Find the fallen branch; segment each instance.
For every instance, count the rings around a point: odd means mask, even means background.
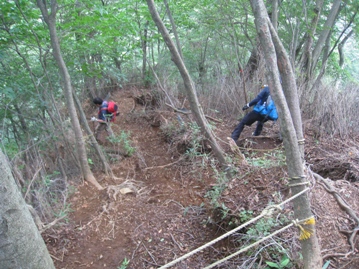
[[[328,179],[325,179],[318,174],[312,172],[313,175],[319,182],[324,188],[326,191],[332,194],[338,203],[341,208],[351,217],[353,218],[356,223],[357,227],[356,227],[351,231],[339,231],[348,234],[348,241],[351,247],[351,251],[344,255],[346,257],[350,254],[355,252],[355,242],[354,244],[356,234],[359,230],[359,219],[355,213],[349,206],[346,202],[338,193],[331,184]]]
[[[175,111],[179,113],[181,113],[187,115],[191,114],[192,112],[188,110],[184,110],[176,108],[169,104],[165,103],[167,106],[171,108]],[[210,116],[206,115],[203,115],[208,119],[218,123],[222,123],[222,120],[216,119]]]
[[[172,165],[177,163],[183,159],[184,158],[181,158],[176,161],[165,165],[160,166],[156,166],[144,168],[144,170],[148,170],[160,168],[164,168]]]
[[[40,229],[40,233],[42,233],[46,230],[57,224],[57,222],[58,222],[66,217],[68,217],[67,215],[63,215],[62,217],[56,219],[50,223],[49,223],[45,225]]]

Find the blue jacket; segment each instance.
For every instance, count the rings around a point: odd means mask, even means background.
[[[250,107],[255,105],[259,102],[261,101],[261,105],[262,104],[267,101],[268,96],[270,95],[270,91],[268,86],[264,87],[262,91],[258,94],[256,98],[251,101],[248,105]]]

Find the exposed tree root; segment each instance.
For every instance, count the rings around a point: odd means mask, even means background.
[[[351,251],[345,254],[329,254],[326,256],[344,256],[346,257],[351,254],[355,252],[355,237],[359,230],[359,219],[357,215],[355,213],[345,201],[339,194],[331,184],[332,183],[328,180],[330,179],[325,179],[318,174],[312,172],[313,176],[318,180],[319,184],[320,184],[324,187],[326,191],[332,194],[338,203],[341,208],[355,221],[357,226],[351,231],[341,231],[339,232],[345,233],[348,237],[348,241],[350,245],[351,249]]]

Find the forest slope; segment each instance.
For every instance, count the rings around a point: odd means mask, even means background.
[[[246,128],[238,143],[246,157],[247,164],[238,166],[238,170],[231,181],[226,183],[226,189],[219,181],[216,167],[208,156],[208,147],[204,146],[201,152],[191,152],[195,129],[181,131],[178,116],[187,123],[187,116],[150,107],[155,104],[149,99],[141,105],[135,102],[151,95],[144,90],[132,88],[116,91],[111,98],[119,104],[121,114],[113,128],[115,133],[130,132],[131,145],[137,150],[132,156],[110,155],[115,178],[109,178],[100,173],[96,175],[97,179],[106,189],[100,193],[88,184],[78,185],[70,200],[72,212],[68,217],[68,222],[46,231],[43,235],[57,268],[133,268],[158,268],[215,238],[251,217],[257,216],[269,204],[276,204],[290,197],[283,156],[281,142],[278,138],[278,124],[266,123],[262,137],[251,137],[252,128]],[[308,121],[306,127],[306,156],[310,169],[332,179],[331,183],[337,192],[358,215],[359,211],[358,170],[359,150],[355,139],[348,141],[324,138],[316,139]],[[338,204],[334,197],[314,177],[310,175],[311,188],[310,195],[313,212],[317,220],[317,227],[324,261],[332,261],[328,268],[359,268],[359,259],[357,255],[358,243],[349,244],[347,231],[351,231],[358,225]],[[255,231],[260,238],[265,233],[279,229],[292,215],[292,207],[289,202],[274,218],[271,226],[251,226],[177,264],[172,268],[202,268],[228,255],[250,241],[248,237],[249,231]],[[251,251],[222,264],[219,268],[266,268],[265,261],[281,261],[280,246],[284,246],[291,261],[288,268],[297,268],[300,264],[298,233],[297,228],[292,228]],[[220,123],[215,123],[215,133],[226,152],[234,161],[237,157],[231,152],[226,140],[237,122],[225,119]],[[227,209],[226,214],[215,208],[214,204]],[[107,142],[105,148],[111,149],[111,144]],[[126,259],[130,264],[124,266]]]

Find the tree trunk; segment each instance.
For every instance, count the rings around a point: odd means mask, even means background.
[[[273,97],[277,107],[285,149],[289,177],[291,178],[291,190],[294,195],[304,190],[304,170],[294,125],[292,116],[285,98],[280,80],[277,63],[277,58],[275,48],[271,38],[271,34],[268,25],[270,22],[264,4],[262,0],[251,0],[251,3],[254,15],[257,30],[266,61],[267,68],[271,79],[269,83]],[[301,241],[302,250],[304,265],[304,269],[321,269],[322,260],[318,241],[314,227],[314,225],[310,225],[313,233],[309,238]],[[293,201],[295,219],[304,220],[312,217],[309,199],[307,194],[302,194]],[[284,79],[290,83],[293,74],[289,75],[283,72]],[[287,62],[281,55],[281,61]],[[291,66],[288,60],[287,66]],[[295,98],[294,94],[290,98]],[[286,71],[292,73],[289,69]]]
[[[338,51],[340,58],[339,63],[340,67],[343,67],[344,63],[344,57],[343,48],[347,40],[351,37],[354,32],[352,29],[343,40],[339,43],[338,47]]]
[[[17,187],[5,156],[0,149],[0,172],[1,176],[0,185],[0,268],[4,269],[22,268],[35,269],[55,269],[53,262],[48,252],[45,244],[34,222],[26,204]]]
[[[278,18],[278,0],[272,0],[272,11],[271,18],[272,24],[276,32],[277,32]]]
[[[271,35],[275,49],[277,58],[277,62],[278,68],[281,74],[282,86],[286,101],[287,104],[290,111],[291,118],[296,132],[296,136],[299,141],[303,141],[298,145],[300,150],[301,155],[302,163],[304,163],[304,140],[302,121],[301,114],[300,105],[295,77],[291,63],[289,57],[274,28],[270,23],[268,23],[271,33]]]
[[[82,109],[80,100],[78,98],[76,94],[74,92],[73,96],[82,121],[87,134],[90,138],[91,142],[95,149],[103,165],[104,170],[106,174],[106,175],[110,175],[113,179],[114,177],[114,176],[110,166],[106,159],[106,158],[103,152],[93,134],[87,122],[86,116]]]
[[[319,20],[321,10],[322,10],[324,0],[316,0],[316,6],[315,6],[313,14],[314,14],[309,26],[308,26],[309,30],[306,36],[307,37],[304,46],[303,52],[301,56],[300,63],[300,68],[306,71],[306,74],[305,81],[309,81],[309,70],[311,69],[312,49],[313,42],[313,38],[316,32],[317,25]],[[306,11],[305,6],[304,9]],[[308,20],[307,23],[308,24]]]
[[[209,141],[211,143],[212,149],[218,160],[221,166],[226,167],[226,162],[223,151],[217,142],[213,134],[205,117],[202,109],[199,103],[194,85],[192,80],[176,47],[174,43],[170,37],[168,31],[164,25],[155,7],[153,0],[147,0],[148,7],[152,17],[154,21],[162,35],[162,36],[172,55],[172,59],[176,65],[183,79],[188,99],[189,100],[191,109],[195,117],[197,123],[201,129],[202,132]]]
[[[142,46],[142,51],[143,55],[142,62],[142,80],[147,84],[148,82],[146,77],[147,75],[147,45],[148,33],[148,29],[149,21],[146,21],[143,35]]]
[[[73,129],[76,139],[76,147],[79,160],[81,167],[82,173],[85,180],[89,182],[95,186],[99,190],[103,189],[101,185],[97,181],[93,175],[91,171],[88,163],[84,140],[81,129],[79,121],[77,115],[73,98],[72,93],[71,79],[61,53],[60,45],[58,39],[56,29],[56,20],[57,4],[56,0],[51,0],[51,13],[49,16],[45,0],[37,0],[37,3],[40,9],[44,19],[49,28],[51,43],[53,50],[54,57],[59,67],[60,73],[62,77],[64,85],[64,94]]]
[[[167,14],[170,20],[172,28],[172,30],[174,34],[176,42],[177,47],[177,51],[178,51],[181,58],[183,61],[183,56],[180,41],[178,35],[177,29],[171,12],[168,4],[167,0],[164,0],[164,3],[166,8]]]
[[[322,32],[321,32],[313,52],[312,63],[311,67],[310,74],[313,74],[315,68],[318,62],[320,54],[321,54],[324,48],[325,44],[326,41],[331,32],[331,30],[339,13],[340,10],[341,0],[335,0],[333,4],[329,15],[324,25]]]

